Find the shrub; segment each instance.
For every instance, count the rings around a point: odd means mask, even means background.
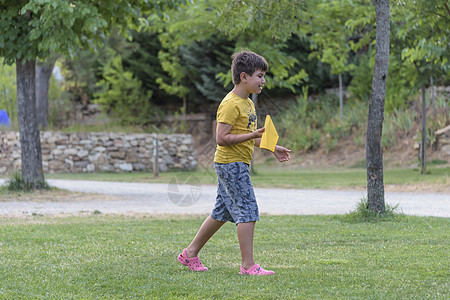
[[[121,57],[117,56],[105,65],[102,70],[103,79],[96,84],[102,90],[94,94],[95,97],[94,102],[100,104],[102,109],[110,115],[119,119],[122,124],[145,124],[156,119],[154,116],[160,114],[150,101],[152,95],[151,91],[145,93],[142,88],[142,84],[140,80],[133,76],[131,72],[124,71]]]
[[[344,220],[352,223],[369,222],[392,221],[396,220],[404,215],[401,213],[397,213],[398,205],[392,206],[386,204],[385,211],[384,213],[378,213],[371,210],[369,208],[368,202],[366,198],[362,198],[360,202],[356,206],[355,210],[343,216]]]
[[[45,181],[34,188],[33,189],[33,185],[24,181],[20,172],[15,172],[17,173],[12,174],[6,182],[5,186],[7,191],[14,192],[31,192],[35,189],[42,190],[49,190],[53,188]]]
[[[395,120],[394,119],[397,128],[399,129],[404,133],[405,133],[410,130],[413,126],[414,125],[416,112],[413,110],[410,112],[406,110],[403,111],[395,108],[394,112]]]
[[[383,123],[383,128],[382,135],[381,144],[383,148],[389,148],[394,145],[397,141],[396,131],[395,116],[391,114],[386,114],[385,119]]]

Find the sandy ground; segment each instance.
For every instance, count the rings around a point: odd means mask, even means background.
[[[216,193],[216,186],[208,185],[184,185],[141,183],[78,181],[64,180],[47,180],[50,184],[63,190],[55,192],[42,192],[30,194],[22,194],[0,197],[0,216],[7,217],[33,215],[71,215],[96,213],[109,214],[151,214],[156,215],[179,214],[197,215],[209,214],[214,205]],[[261,214],[285,215],[289,214],[300,215],[323,214],[344,214],[354,210],[355,206],[366,193],[364,190],[305,190],[289,189],[255,188]],[[397,205],[400,211],[408,215],[450,217],[450,193],[398,192],[386,189],[385,199],[386,203],[392,206]]]

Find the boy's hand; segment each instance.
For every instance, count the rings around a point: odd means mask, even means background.
[[[265,127],[258,129],[254,131],[253,132],[254,138],[261,138],[264,131],[265,131]]]
[[[273,152],[274,154],[280,162],[285,162],[289,160],[290,158],[290,152],[292,151],[284,147],[277,145],[275,148],[274,152]]]

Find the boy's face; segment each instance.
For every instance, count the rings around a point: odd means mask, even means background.
[[[266,72],[260,70],[256,70],[250,77],[248,74],[245,74],[247,86],[247,89],[249,93],[261,93],[263,87],[266,82],[265,78],[264,77]]]

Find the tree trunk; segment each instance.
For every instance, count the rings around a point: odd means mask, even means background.
[[[37,124],[36,113],[35,73],[35,61],[31,60],[23,63],[22,59],[16,59],[16,66],[17,90],[17,107],[21,149],[22,169],[22,177],[25,183],[33,188],[40,188],[44,182],[40,136]]]
[[[342,75],[340,72],[339,77],[339,95],[340,113],[340,119],[342,122],[343,118],[343,92],[342,79]]]
[[[433,115],[434,121],[436,121],[437,113],[436,109],[435,96],[434,87],[433,76],[430,76],[430,95],[431,101],[433,108]]]
[[[369,109],[366,148],[368,203],[369,209],[378,213],[384,213],[385,207],[383,173],[383,156],[381,143],[382,131],[382,125],[384,118],[384,111],[385,95],[388,72],[390,36],[389,0],[371,0],[375,7],[376,17],[376,50],[374,71],[372,83],[371,97],[369,103]]]
[[[48,123],[48,96],[49,84],[53,69],[56,61],[51,61],[47,63],[37,63],[36,66],[36,108],[38,128],[43,131],[47,127]]]
[[[424,84],[422,87],[422,130],[421,151],[421,174],[425,174],[426,172],[426,146],[427,148],[426,139],[427,132],[426,129],[426,90]]]

